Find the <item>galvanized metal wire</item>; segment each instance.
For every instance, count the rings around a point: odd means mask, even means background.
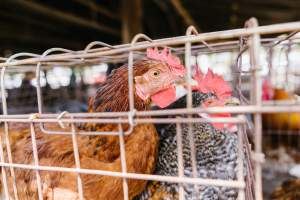
[[[8,175],[5,169],[9,169],[13,180],[14,199],[18,199],[17,187],[15,179],[14,169],[35,170],[39,200],[43,199],[42,186],[40,171],[71,172],[77,174],[77,184],[78,196],[80,200],[84,199],[83,182],[81,178],[81,174],[88,174],[118,177],[123,178],[123,192],[125,200],[129,199],[128,188],[128,179],[163,181],[179,184],[179,200],[184,199],[184,184],[193,184],[197,194],[199,185],[218,186],[238,188],[238,199],[262,199],[262,164],[263,160],[262,145],[262,114],[271,113],[300,112],[300,104],[294,101],[276,102],[271,101],[263,102],[261,98],[262,88],[261,66],[259,62],[259,53],[262,47],[273,48],[278,45],[286,45],[281,42],[291,39],[291,43],[298,42],[295,35],[300,29],[300,22],[296,22],[265,26],[258,26],[256,19],[251,19],[246,28],[224,31],[198,34],[194,27],[188,28],[186,35],[177,37],[154,40],[143,34],[136,35],[130,44],[117,45],[113,46],[102,42],[93,42],[87,45],[83,51],[75,51],[58,48],[53,48],[46,51],[41,55],[22,53],[14,55],[7,59],[1,58],[1,96],[3,113],[0,117],[0,122],[4,123],[4,134],[0,136],[0,163],[2,175],[2,181],[6,198],[10,199]],[[90,65],[108,62],[128,62],[129,112],[81,113],[44,113],[43,110],[40,74],[43,67],[52,67],[58,64],[66,67]],[[150,111],[136,111],[134,107],[133,68],[134,60],[143,56],[146,48],[168,46],[173,49],[175,54],[184,54],[185,64],[187,71],[188,87],[187,104],[186,108],[178,109]],[[250,96],[251,102],[244,97],[240,89],[239,93],[244,105],[229,107],[192,108],[192,89],[190,83],[192,76],[191,56],[195,54],[216,53],[234,51],[238,54],[235,61],[238,71],[236,72],[239,77],[244,73],[241,69],[241,57],[249,50],[251,69],[246,74],[251,77],[252,92]],[[176,134],[179,172],[178,176],[167,176],[131,173],[127,172],[125,145],[124,137],[131,134],[136,124],[151,123],[176,124]],[[234,123],[238,125],[238,165],[237,180],[206,179],[197,177],[196,159],[195,154],[196,150],[193,132],[192,123],[212,123],[210,122]],[[77,139],[78,135],[84,136],[103,135],[119,136],[121,164],[121,172],[86,169],[81,169]],[[21,71],[27,68],[35,71],[37,82],[36,92],[37,90],[38,114],[9,114],[8,110],[4,75],[10,70]],[[39,165],[34,124],[39,124],[43,134],[71,135],[74,153],[75,167],[73,168],[46,166]],[[19,123],[27,123],[31,134],[34,161],[31,165],[13,163],[9,138],[9,131],[8,126],[10,122]],[[182,134],[181,124],[188,123],[188,132],[191,154],[193,177],[184,177]],[[112,123],[118,125],[119,130],[113,132],[77,131],[75,126],[80,123]],[[251,152],[249,141],[246,132],[246,125],[251,124],[245,115],[251,113],[254,117],[253,129],[254,143],[254,152]],[[198,113],[230,113],[235,116],[227,118],[198,118],[193,115]],[[43,123],[57,123],[63,128],[66,123],[71,124],[71,131],[46,130]],[[265,34],[286,33],[293,32],[284,39],[261,39],[260,36]],[[126,131],[122,130],[122,123],[128,123],[131,127]],[[247,38],[247,43],[240,46],[239,37]],[[33,58],[19,59],[20,56],[28,56]],[[243,165],[244,160],[249,164],[245,169]],[[238,83],[239,90],[242,84],[241,78]],[[92,48],[97,45],[105,46],[100,48]],[[248,171],[246,179],[243,172]],[[252,171],[252,165],[254,165],[254,175]],[[146,40],[139,43],[140,39]]]

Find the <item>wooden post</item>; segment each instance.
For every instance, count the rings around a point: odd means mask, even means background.
[[[188,26],[192,25],[196,28],[199,33],[201,32],[201,30],[198,26],[196,21],[193,18],[186,8],[184,8],[180,0],[171,0],[171,2],[178,13],[183,19],[185,24]]]
[[[135,35],[142,32],[142,0],[122,0],[122,37],[123,43],[129,43],[134,36]]]
[[[34,1],[13,0],[7,2],[14,3],[11,5],[18,6],[19,6],[32,11],[36,13],[50,17],[61,20],[63,20],[69,23],[76,24],[79,26],[92,28],[101,32],[104,32],[115,36],[119,36],[119,30],[111,27],[94,21],[90,21],[89,19],[86,19],[68,12],[58,10],[54,8],[38,3]]]

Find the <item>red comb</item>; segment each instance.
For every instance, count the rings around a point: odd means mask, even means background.
[[[179,58],[175,56],[173,56],[167,48],[164,48],[161,52],[161,54],[157,48],[148,48],[147,51],[147,56],[148,58],[164,62],[168,64],[168,65],[171,69],[176,75],[184,76],[185,74],[185,69],[181,62]]]
[[[205,75],[200,71],[198,67],[196,67],[196,72],[194,78],[195,79],[197,80],[198,84],[199,85],[195,87],[192,89],[196,89],[204,93],[212,93],[216,95],[220,100],[223,99],[230,97],[232,94],[232,90],[230,86],[223,78],[224,77],[214,74],[209,68],[207,74]]]
[[[264,80],[262,86],[262,99],[265,100],[270,100],[272,99],[274,95],[274,91],[271,84],[268,80]]]

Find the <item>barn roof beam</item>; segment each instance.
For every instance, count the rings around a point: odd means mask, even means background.
[[[12,1],[7,1],[13,3],[17,5],[33,11],[37,13],[61,20],[81,26],[85,27],[92,28],[101,32],[103,32],[114,35],[115,36],[120,36],[120,31],[116,29],[94,21],[77,16],[70,13],[64,12],[35,2],[30,1],[18,0],[10,0]]]

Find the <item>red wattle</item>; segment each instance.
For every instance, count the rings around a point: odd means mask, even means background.
[[[176,101],[176,90],[174,86],[171,87],[160,92],[150,97],[153,102],[154,103],[161,108],[164,108],[168,106],[175,101]]]

